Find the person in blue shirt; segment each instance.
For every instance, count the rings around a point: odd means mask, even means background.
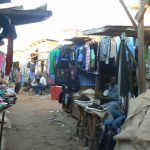
[[[117,82],[116,77],[117,76],[113,76],[110,78],[110,82],[107,90],[104,91],[102,97],[101,95],[100,99],[103,104],[104,101],[104,103],[118,100],[119,95],[118,94],[118,86],[116,80]]]
[[[104,122],[103,122],[105,126],[110,126],[118,132],[118,129],[120,129],[126,118],[126,115],[125,115],[123,110],[122,107],[121,103],[119,99],[118,88],[117,81],[115,76],[112,76],[110,80],[110,83],[108,88],[105,92],[104,90],[104,94],[103,94],[105,98],[105,101],[107,98],[107,102],[106,103],[101,105],[103,109],[107,109],[108,111],[106,119],[104,119]]]
[[[108,88],[108,93],[107,97],[111,99],[118,99],[118,85],[116,83],[116,77],[114,76],[112,76],[110,80],[110,84]]]

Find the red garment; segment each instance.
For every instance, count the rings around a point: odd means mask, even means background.
[[[5,58],[6,58],[4,53],[2,52],[0,52],[0,70],[1,70],[3,62],[4,62]]]
[[[11,71],[13,60],[13,38],[9,37],[8,38],[8,45],[7,49],[6,62],[5,75],[8,75],[8,77]]]

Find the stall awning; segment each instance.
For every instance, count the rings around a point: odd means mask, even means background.
[[[64,40],[69,41],[76,43],[80,43],[85,42],[92,40],[92,38],[88,37],[72,37],[74,38],[66,39]]]
[[[131,37],[137,37],[137,33],[134,28],[135,27],[129,26],[121,26],[117,25],[119,26],[106,26],[99,28],[95,28],[88,30],[83,31],[83,34],[86,35],[100,35],[113,36],[111,37],[116,36],[120,36],[122,32],[125,32],[126,34],[126,36]],[[146,39],[150,39],[150,26],[146,26],[145,28],[144,26],[145,32],[145,37]]]
[[[12,8],[6,8],[4,9],[0,9],[0,16],[8,16],[11,20],[14,25],[22,25],[26,24],[39,22],[45,20],[51,16],[52,16],[52,11],[48,10],[39,9],[27,10]]]

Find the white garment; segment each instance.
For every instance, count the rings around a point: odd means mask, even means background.
[[[37,86],[36,80],[34,78],[32,82],[31,81],[31,85],[33,88],[36,84]]]
[[[40,83],[44,85],[47,85],[46,79],[42,76],[40,79]]]

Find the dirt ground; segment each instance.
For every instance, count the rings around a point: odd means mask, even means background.
[[[84,147],[84,140],[82,140],[77,136],[76,135],[76,126],[77,120],[74,118],[69,114],[63,111],[61,107],[61,103],[60,105],[57,100],[52,100],[50,99],[50,95],[48,96],[40,96],[26,95],[25,93],[21,92],[18,95],[17,103],[13,106],[11,107],[7,113],[7,117],[11,125],[11,127],[5,129],[6,134],[5,139],[5,150],[79,150],[88,149]]]

